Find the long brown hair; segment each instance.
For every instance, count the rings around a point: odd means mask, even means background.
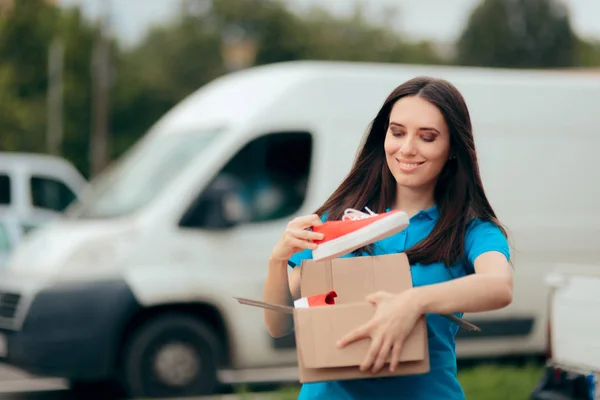
[[[378,213],[383,212],[395,203],[397,184],[386,162],[384,144],[391,110],[396,101],[406,96],[418,96],[437,106],[444,117],[450,133],[450,152],[453,156],[445,165],[438,178],[434,192],[434,196],[440,215],[432,231],[425,239],[406,251],[411,263],[421,263],[426,264],[442,261],[447,267],[455,264],[464,259],[465,235],[468,224],[472,219],[478,218],[496,223],[506,237],[506,232],[499,222],[485,194],[479,170],[469,111],[462,95],[452,84],[444,80],[430,77],[416,77],[404,83],[392,91],[370,125],[356,159],[349,173],[341,184],[315,213],[319,215],[328,214],[326,219],[333,220],[340,219],[346,208],[362,209],[366,206]],[[362,249],[370,254],[372,247],[368,246]]]

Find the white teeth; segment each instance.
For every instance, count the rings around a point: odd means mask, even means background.
[[[400,166],[404,168],[415,168],[419,166],[421,164],[414,164],[400,163]]]

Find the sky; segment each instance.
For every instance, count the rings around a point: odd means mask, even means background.
[[[416,40],[427,39],[442,43],[452,42],[459,36],[470,13],[480,0],[363,0],[367,14],[374,22],[383,21],[382,14],[389,14],[386,9],[395,9],[396,13],[392,23],[393,28],[408,35]],[[180,0],[57,0],[58,4],[66,6],[79,4],[87,15],[93,18],[99,13],[102,4],[106,4],[110,13],[113,31],[125,45],[132,45],[142,39],[151,25],[167,22],[178,12]],[[569,6],[573,28],[577,34],[585,38],[600,39],[600,0],[561,0]],[[284,0],[294,9],[301,11],[313,5],[321,5],[340,15],[351,13],[354,6],[355,0]]]

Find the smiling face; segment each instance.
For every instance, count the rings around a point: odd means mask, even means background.
[[[390,113],[389,124],[384,143],[387,165],[399,186],[414,189],[433,189],[439,175],[449,158],[450,150],[450,135],[449,130],[442,114],[438,108],[421,97],[415,96],[408,96],[402,98],[395,103]]]

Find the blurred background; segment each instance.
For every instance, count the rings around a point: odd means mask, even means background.
[[[65,162],[64,183],[48,179],[32,182],[33,201],[50,212],[62,213],[86,184],[138,141],[160,117],[187,96],[217,77],[253,66],[295,60],[371,61],[388,63],[496,67],[520,69],[572,69],[595,71],[600,68],[600,1],[594,0],[237,0],[0,0],[0,165],[18,152],[55,155]],[[461,379],[469,398],[484,399],[526,398],[542,374],[543,361],[530,365],[519,362],[517,366],[478,366],[461,370]],[[10,368],[0,369],[0,393],[2,398],[78,398],[60,382],[27,376]],[[7,257],[19,233],[7,215],[0,225],[0,263]],[[0,176],[0,205],[9,202],[8,180]],[[26,232],[53,216],[48,213],[24,228]],[[295,386],[277,396],[295,398]]]
[[[65,156],[88,179],[121,154],[163,114],[188,94],[220,75],[250,66],[283,61],[308,59],[466,65],[516,68],[592,68],[600,66],[600,2],[593,0],[548,1],[466,0],[439,1],[433,0],[286,0],[0,0],[0,150],[49,153]]]

